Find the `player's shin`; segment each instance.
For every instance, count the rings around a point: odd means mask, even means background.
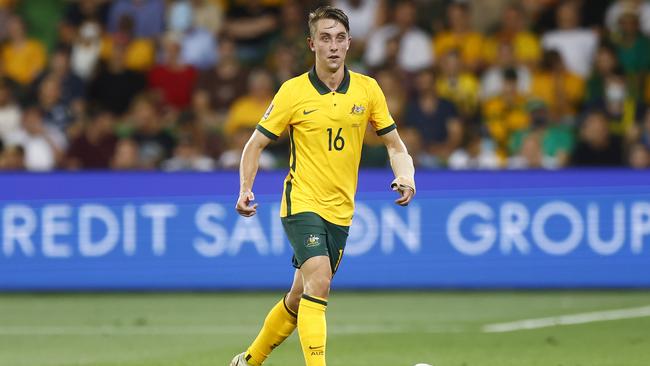
[[[260,366],[268,357],[272,351],[278,346],[296,329],[297,323],[297,314],[291,310],[287,306],[284,298],[274,306],[266,317],[263,327],[257,337],[248,349],[246,353],[246,359],[249,364],[255,366]]]
[[[307,366],[326,366],[325,357],[327,331],[326,328],[326,318],[325,314],[327,306],[327,302],[325,299],[307,295],[303,295],[299,305],[298,326],[300,340],[305,360]]]

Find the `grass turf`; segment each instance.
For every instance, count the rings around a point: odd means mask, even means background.
[[[650,317],[504,333],[481,333],[481,326],[491,323],[567,314],[650,305],[650,292],[426,292],[364,293],[340,292],[332,294],[328,311],[328,364],[335,366],[410,366],[421,362],[442,366],[650,366]],[[199,294],[0,294],[0,366],[64,366],[82,365],[105,366],[227,366],[233,355],[243,350],[256,334],[268,310],[282,295],[267,293]],[[296,333],[265,362],[266,366],[298,366],[304,364]]]

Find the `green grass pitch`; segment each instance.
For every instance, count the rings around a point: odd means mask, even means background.
[[[487,324],[578,313],[650,306],[650,292],[568,292],[333,292],[328,310],[328,364],[334,366],[411,366],[419,362],[443,366],[650,366],[650,317],[642,317],[501,333],[483,333],[481,327]],[[267,311],[280,297],[281,293],[200,293],[190,294],[0,294],[0,366],[67,366],[82,365],[105,366],[227,366],[233,355],[243,350],[256,334]],[[304,366],[297,335],[293,334],[264,364],[270,366]]]

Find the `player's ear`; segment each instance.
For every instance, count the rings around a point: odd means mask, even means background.
[[[316,50],[315,49],[313,42],[313,39],[310,37],[308,37],[307,40],[308,46],[309,48],[312,52]]]

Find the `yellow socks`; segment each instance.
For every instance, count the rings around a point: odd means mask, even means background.
[[[297,323],[297,314],[289,309],[285,303],[284,298],[274,306],[267,316],[261,331],[246,352],[246,359],[249,364],[255,366],[260,366],[268,357],[272,350],[278,346],[295,330]]]
[[[325,313],[327,306],[327,301],[324,299],[303,294],[299,305],[298,326],[300,340],[302,347],[305,360],[307,366],[325,366],[326,336],[326,318]]]

